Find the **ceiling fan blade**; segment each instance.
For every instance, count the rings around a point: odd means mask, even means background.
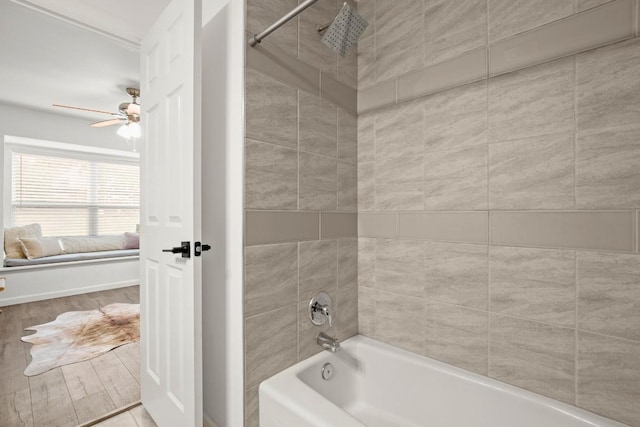
[[[107,111],[85,108],[72,106],[57,104],[51,104],[55,107],[71,109],[96,113],[112,115],[112,116],[119,115],[121,114]]]
[[[118,118],[116,119],[111,119],[98,122],[94,123],[91,124],[92,127],[103,127],[118,124],[124,121],[124,119],[122,118]]]

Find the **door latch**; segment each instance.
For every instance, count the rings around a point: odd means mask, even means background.
[[[175,254],[181,254],[182,258],[190,258],[191,254],[190,247],[190,242],[188,241],[183,241],[180,246],[171,248],[172,249],[163,249],[162,252],[169,252]]]
[[[211,249],[211,246],[207,244],[203,244],[200,242],[195,242],[194,245],[194,254],[196,257],[201,256],[201,253],[207,251]]]

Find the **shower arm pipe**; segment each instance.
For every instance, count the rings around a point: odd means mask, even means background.
[[[249,41],[249,45],[253,47],[260,43],[263,39],[282,26],[290,20],[312,5],[319,0],[305,0],[305,1],[289,12],[273,24],[260,33],[253,35]]]

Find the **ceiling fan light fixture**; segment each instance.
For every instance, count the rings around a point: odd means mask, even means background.
[[[122,137],[126,139],[130,139],[132,136],[132,130],[129,126],[128,124],[123,124],[117,131],[117,135]]]
[[[141,128],[139,124],[135,122],[131,122],[128,126],[130,130],[130,137],[135,138],[139,138],[141,135]]]

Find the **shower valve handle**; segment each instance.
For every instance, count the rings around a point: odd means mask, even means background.
[[[309,304],[309,316],[312,323],[318,326],[323,325],[327,320],[330,328],[333,324],[332,318],[331,299],[324,291],[312,298]]]

